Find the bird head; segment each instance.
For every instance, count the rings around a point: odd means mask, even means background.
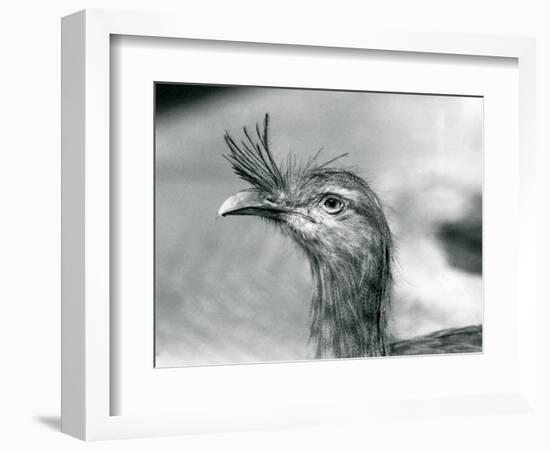
[[[268,144],[268,118],[266,114],[262,131],[257,125],[255,137],[244,127],[244,139],[239,144],[226,132],[225,139],[230,151],[226,156],[237,175],[250,184],[251,188],[239,192],[225,200],[218,211],[218,216],[246,215],[259,217],[276,224],[300,246],[312,258],[325,262],[332,261],[341,265],[347,263],[356,264],[355,259],[364,259],[365,252],[378,251],[375,247],[380,245],[380,238],[389,238],[389,233],[380,202],[367,183],[351,170],[329,167],[334,162],[348,154],[343,154],[325,162],[319,162],[319,152],[303,164],[298,164],[292,156],[280,165],[275,161]]]

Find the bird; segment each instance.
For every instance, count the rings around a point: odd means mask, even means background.
[[[344,153],[323,162],[320,157],[321,150],[301,163],[291,153],[285,161],[277,162],[269,146],[270,121],[269,114],[265,114],[262,124],[258,122],[252,132],[244,126],[242,139],[236,140],[227,130],[223,138],[230,152],[223,155],[236,175],[250,186],[227,198],[218,209],[218,216],[256,216],[275,226],[301,249],[309,262],[313,286],[310,312],[311,322],[309,337],[313,359],[380,357],[401,355],[480,352],[482,348],[482,325],[441,330],[430,334],[403,340],[394,340],[388,330],[391,312],[395,245],[382,202],[366,180],[355,169],[336,167],[335,162],[348,155]]]

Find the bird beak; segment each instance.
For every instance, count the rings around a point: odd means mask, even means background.
[[[289,211],[269,201],[255,191],[241,191],[225,200],[219,209],[218,216],[239,215],[253,215],[271,218],[277,218]]]

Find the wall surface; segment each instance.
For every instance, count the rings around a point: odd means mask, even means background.
[[[206,16],[221,14],[229,20],[240,15],[269,17],[283,27],[289,22],[306,26],[311,20],[333,28],[348,26],[433,31],[451,31],[536,37],[538,57],[538,203],[540,207],[538,247],[548,250],[548,204],[546,192],[550,192],[545,170],[549,167],[549,134],[545,126],[550,120],[550,41],[549,14],[544,1],[490,1],[469,0],[442,2],[426,0],[373,2],[313,2],[281,1],[262,4],[252,1],[211,2],[102,0],[41,2],[20,0],[3,5],[0,21],[2,68],[1,72],[1,149],[0,178],[3,212],[0,228],[2,324],[0,330],[2,361],[0,396],[2,400],[0,446],[7,449],[30,448],[82,448],[85,444],[59,433],[60,255],[60,17],[84,8],[100,8],[173,11]],[[341,427],[172,438],[126,442],[104,442],[93,444],[95,448],[205,448],[332,448],[377,446],[387,448],[548,448],[547,426],[550,417],[511,414],[495,417],[416,419],[371,427]],[[549,334],[542,321],[548,312],[548,306],[541,304],[539,333],[543,342],[550,343]],[[550,379],[548,357],[541,354],[541,380]],[[539,252],[540,289],[548,285],[543,279],[542,250]],[[548,387],[542,383],[540,394],[549,406]]]

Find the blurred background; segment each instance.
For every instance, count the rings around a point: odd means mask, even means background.
[[[253,217],[215,218],[219,206],[229,196],[248,186],[234,174],[221,155],[227,152],[223,139],[225,129],[240,138],[243,124],[252,128],[268,112],[271,118],[270,147],[276,157],[282,158],[292,151],[300,159],[314,154],[322,146],[325,160],[347,151],[351,154],[337,164],[357,167],[382,199],[397,245],[393,309],[391,331],[396,340],[447,328],[482,323],[482,160],[483,98],[469,97],[157,83],[155,121],[156,192],[155,197],[156,242],[155,319],[156,366],[161,367],[305,359],[309,329],[309,306],[312,290],[308,264],[304,256],[273,227]]]

